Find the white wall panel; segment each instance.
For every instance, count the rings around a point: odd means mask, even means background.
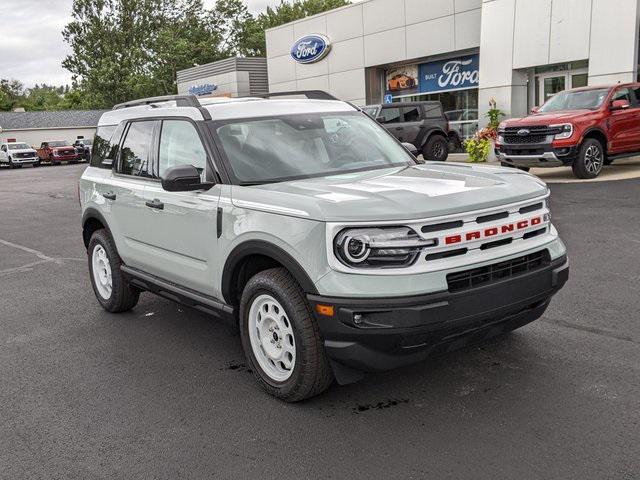
[[[328,63],[325,58],[325,60],[314,63],[304,64],[299,63],[290,61],[295,64],[295,78],[299,79],[308,78],[321,75],[327,75],[329,72]]]
[[[635,72],[635,52],[638,41],[636,27],[636,20],[638,13],[638,0],[593,0],[592,26],[590,44],[589,76]]]
[[[592,0],[553,0],[550,38],[549,63],[562,63],[589,58],[589,45],[591,18],[591,10]]]
[[[513,68],[524,68],[547,64],[549,55],[549,42],[551,15],[551,0],[516,0],[515,30],[513,56]]]
[[[294,79],[294,81],[286,82],[271,84],[269,86],[269,91],[272,92],[278,92],[293,91],[297,90],[297,83]]]
[[[297,90],[318,90],[329,91],[329,79],[328,75],[323,75],[315,77],[304,79],[299,79],[297,82]]]
[[[291,48],[295,40],[294,35],[294,29],[292,24],[288,24],[265,32],[267,48],[267,58],[281,56],[289,53]]]
[[[295,80],[296,76],[295,61],[294,63],[289,54],[278,57],[268,59],[268,73],[269,83],[281,83],[287,81]]]
[[[326,14],[327,36],[334,42],[338,42],[344,40],[362,36],[363,34],[363,7],[360,3],[347,8],[340,9],[332,13]]]
[[[365,66],[373,66],[387,63],[400,61],[407,58],[406,46],[405,27],[397,28],[396,29],[365,36],[364,41]]]
[[[362,98],[365,91],[365,81],[364,70],[360,69],[346,72],[337,73],[329,75],[329,92],[338,98],[349,101]]]
[[[510,85],[512,78],[513,34],[514,22],[515,0],[495,0],[483,3],[481,26],[480,64],[480,88],[484,88]]]
[[[361,37],[343,41],[334,44],[331,53],[327,58],[328,63],[329,73],[333,73],[361,68],[364,68],[364,39]]]
[[[454,15],[449,16],[440,18],[407,26],[406,31],[407,58],[415,58],[449,52],[455,51],[454,28]]]
[[[406,24],[408,25],[445,16],[454,14],[454,0],[405,0],[406,16]]]
[[[481,30],[481,9],[477,9],[458,14],[455,17],[455,49],[460,50],[472,48],[476,48],[480,46]]]
[[[455,11],[456,13],[465,11],[473,9],[478,9],[482,7],[482,0],[454,0],[455,6]]]
[[[364,32],[365,35],[399,27],[404,26],[405,22],[405,15],[404,0],[372,0],[363,4],[363,10]]]
[[[315,16],[309,19],[299,21],[293,24],[294,30],[294,41],[303,36],[313,33],[326,35],[326,15],[321,15],[319,16]]]

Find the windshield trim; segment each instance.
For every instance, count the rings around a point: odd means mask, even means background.
[[[405,149],[401,142],[367,114],[361,111],[327,111],[325,112],[314,112],[314,114],[321,115],[363,116],[371,121],[394,141],[402,150],[406,152],[407,158],[407,162],[399,162],[376,166],[371,166],[333,172],[320,172],[315,174],[291,176],[287,177],[268,179],[257,181],[242,181],[236,176],[230,161],[219,137],[217,133],[217,129],[225,125],[244,122],[265,120],[308,115],[308,113],[304,113],[287,115],[274,115],[254,117],[243,117],[221,120],[208,121],[210,131],[218,154],[217,157],[222,163],[231,184],[241,186],[253,186],[327,177],[370,171],[380,170],[389,168],[410,167],[420,163]]]

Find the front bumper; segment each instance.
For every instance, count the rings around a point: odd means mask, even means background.
[[[517,167],[556,167],[566,165],[571,165],[576,155],[576,148],[573,146],[555,146],[550,142],[539,144],[502,144],[496,145],[495,153],[498,160],[503,163]]]
[[[315,312],[317,322],[324,339],[325,348],[340,384],[356,380],[359,372],[384,371],[421,361],[431,354],[450,351],[494,336],[512,330],[535,320],[544,313],[553,295],[562,288],[568,279],[569,269],[568,259],[564,256],[539,269],[455,293],[443,292],[419,296],[376,299],[329,298],[315,295],[308,295],[314,313],[317,305],[334,305],[334,315],[330,317]]]
[[[19,158],[13,158],[12,161],[15,164],[30,164],[37,163],[40,159],[36,156],[37,157]]]

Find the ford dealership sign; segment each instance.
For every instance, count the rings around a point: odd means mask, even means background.
[[[213,84],[206,84],[202,85],[191,86],[189,89],[189,94],[198,96],[207,95],[212,93],[217,89],[217,85]]]
[[[420,92],[426,93],[431,92],[458,90],[469,88],[477,88],[479,84],[479,55],[470,55],[452,59],[428,63],[420,65],[420,78],[419,82]]]
[[[291,56],[296,62],[304,64],[312,63],[320,61],[329,53],[331,46],[329,39],[323,35],[317,34],[312,34],[301,38],[295,42],[291,49]]]

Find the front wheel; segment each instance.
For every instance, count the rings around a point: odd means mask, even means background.
[[[572,165],[573,172],[576,177],[582,179],[590,179],[595,178],[601,173],[606,157],[602,144],[598,140],[590,138],[585,140],[580,147],[578,154]]]
[[[449,153],[449,149],[448,140],[444,137],[440,135],[434,135],[429,138],[422,151],[423,157],[425,160],[438,161],[446,161]]]
[[[300,287],[290,274],[283,268],[274,268],[259,273],[250,279],[243,291],[240,306],[240,332],[245,355],[260,385],[270,394],[288,402],[296,402],[319,394],[328,388],[333,380],[333,375],[323,346],[323,342],[317,325],[308,304]]]
[[[113,313],[126,311],[131,309],[137,304],[140,291],[130,285],[120,269],[122,263],[111,237],[106,230],[100,229],[93,233],[90,240],[88,250],[88,258],[90,277],[96,298],[105,310]]]

